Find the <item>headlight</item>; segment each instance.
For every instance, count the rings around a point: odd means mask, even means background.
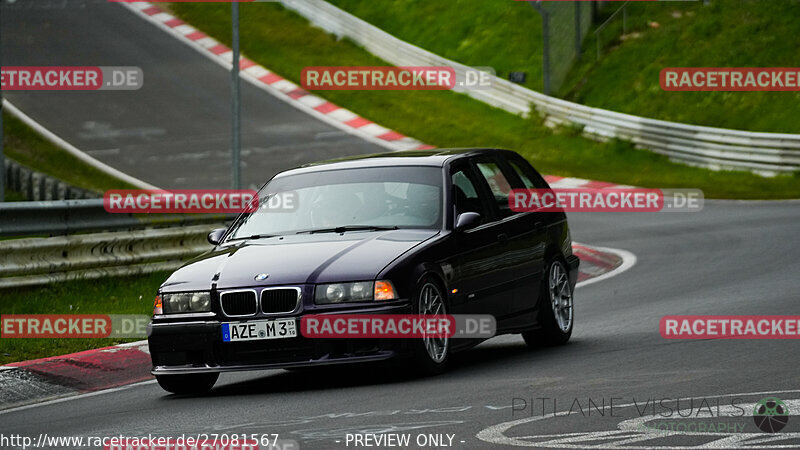
[[[369,281],[346,283],[325,284],[317,286],[315,294],[315,304],[333,304],[349,302],[358,302],[378,300],[390,300],[399,298],[391,282],[383,280],[375,282]]]
[[[211,311],[211,301],[209,292],[195,292],[193,293],[183,293],[161,294],[161,299],[163,314],[176,314],[183,313],[206,312]]]

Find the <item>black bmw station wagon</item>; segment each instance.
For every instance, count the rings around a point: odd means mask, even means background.
[[[242,214],[226,229],[213,230],[208,237],[214,248],[175,271],[159,289],[148,337],[154,375],[165,390],[176,393],[200,393],[210,390],[221,372],[244,370],[302,367],[404,358],[426,373],[443,372],[452,353],[476,345],[480,340],[436,336],[411,339],[338,339],[308,338],[298,331],[301,318],[313,314],[490,314],[496,319],[496,334],[519,333],[529,345],[566,343],[573,331],[573,296],[579,261],[572,253],[568,223],[564,212],[513,212],[507,199],[512,189],[547,189],[546,180],[524,159],[513,151],[490,149],[454,149],[381,154],[317,163],[279,173],[259,190],[261,202],[290,191],[295,201],[291,210],[262,208]]]

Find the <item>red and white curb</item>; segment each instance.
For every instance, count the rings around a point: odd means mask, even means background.
[[[148,380],[153,377],[150,373],[151,361],[146,340],[60,356],[12,363],[0,367],[0,409],[4,409],[54,399],[104,390]]]
[[[242,78],[261,89],[328,124],[393,151],[430,149],[434,147],[379,125],[352,112],[306,91],[299,86],[241,55],[239,63]],[[232,67],[232,50],[206,34],[153,4],[148,2],[119,3],[120,4],[194,48],[204,55],[227,69]]]
[[[635,255],[628,251],[619,249],[584,245],[574,242],[572,246],[573,254],[579,257],[581,261],[579,269],[578,282],[576,287],[582,287],[620,274],[633,267],[636,263],[637,259]]]
[[[633,189],[635,186],[623,185],[599,181],[595,181],[577,178],[547,175],[543,176],[551,188],[558,189],[581,188],[592,189]]]

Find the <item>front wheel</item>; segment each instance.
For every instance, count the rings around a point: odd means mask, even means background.
[[[554,257],[547,266],[546,278],[541,286],[542,301],[539,310],[539,317],[540,329],[529,331],[522,334],[525,341],[529,346],[536,347],[544,345],[560,345],[565,343],[570,339],[573,328],[574,315],[573,306],[573,292],[569,282],[569,275],[563,263],[558,259]]]
[[[219,377],[219,373],[204,373],[200,374],[164,375],[157,375],[156,379],[159,385],[166,391],[176,394],[200,394],[207,393],[214,385]]]
[[[449,355],[449,338],[445,336],[439,336],[432,335],[413,340],[414,357],[417,369],[424,375],[432,375],[439,374],[445,371]],[[414,313],[422,315],[447,315],[445,297],[438,283],[430,279],[425,279],[418,286],[414,301]]]

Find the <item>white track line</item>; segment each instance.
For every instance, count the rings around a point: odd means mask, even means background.
[[[632,268],[637,263],[637,257],[633,253],[626,250],[594,246],[582,244],[577,244],[592,249],[599,250],[605,252],[612,253],[618,256],[622,259],[622,264],[611,271],[590,279],[582,281],[576,284],[576,289],[579,287],[583,287],[597,282],[602,281],[620,274]]]
[[[48,400],[43,402],[30,404],[4,410],[0,410],[0,415],[16,412],[41,406],[45,406],[60,403],[67,401],[75,400],[104,394],[116,392],[142,386],[156,383],[156,380],[149,380],[118,387],[76,395],[68,395],[64,397]]]
[[[20,120],[40,134],[46,139],[92,167],[106,174],[117,178],[141,189],[158,189],[157,187],[143,181],[118,170],[94,158],[71,144],[46,128],[24,113],[7,100],[3,99],[3,109],[6,110],[13,116]]]

